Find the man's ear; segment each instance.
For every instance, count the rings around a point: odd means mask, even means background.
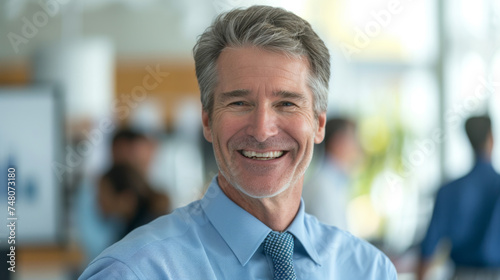
[[[317,120],[318,122],[318,126],[316,131],[315,136],[314,142],[317,144],[321,143],[323,140],[325,136],[326,115],[326,112],[324,112],[319,115]]]
[[[209,113],[204,110],[202,110],[202,120],[203,130],[203,134],[205,138],[208,142],[212,143],[212,136],[210,124],[210,120]]]

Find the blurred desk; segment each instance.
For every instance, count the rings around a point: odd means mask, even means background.
[[[78,274],[85,257],[81,249],[74,245],[72,245],[65,247],[21,247],[17,249],[16,272],[12,275],[12,279],[21,280],[28,280],[35,279],[40,280],[49,279],[54,280],[75,279],[75,274]]]

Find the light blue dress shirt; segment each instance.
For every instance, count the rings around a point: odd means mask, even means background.
[[[262,244],[271,229],[229,199],[220,188],[215,177],[203,198],[175,211],[133,231],[123,239],[107,249],[90,264],[79,279],[118,279],[122,280],[151,279],[273,279],[273,265],[271,259],[265,255]],[[370,244],[334,227],[325,225],[312,216],[305,213],[303,201],[294,220],[287,230],[294,236],[294,266],[298,279],[331,279],[354,280],[367,279],[379,280],[386,279],[393,280],[397,279],[395,268],[386,256]]]

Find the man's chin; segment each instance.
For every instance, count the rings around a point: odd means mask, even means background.
[[[235,184],[235,187],[246,196],[257,199],[274,197],[278,195],[287,189],[290,185],[291,184],[286,184],[278,186],[269,186],[254,184],[248,185],[250,184]]]
[[[280,194],[286,190],[292,185],[290,180],[273,180],[273,178],[268,176],[266,178],[257,176],[257,179],[253,178],[249,178],[248,176],[242,177],[230,176],[226,176],[225,173],[219,170],[220,180],[222,179],[224,181],[231,187],[237,191],[245,196],[256,199],[274,197]]]

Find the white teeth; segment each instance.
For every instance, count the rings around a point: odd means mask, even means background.
[[[272,159],[277,158],[283,155],[283,151],[275,151],[260,153],[253,151],[242,151],[242,154],[246,157],[258,160],[268,160]]]

